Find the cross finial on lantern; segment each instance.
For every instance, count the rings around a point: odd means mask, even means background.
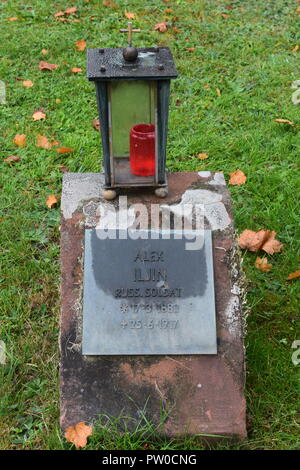
[[[120,32],[127,32],[128,34],[128,44],[130,48],[132,45],[132,33],[135,32],[139,32],[142,30],[138,29],[133,29],[132,26],[132,22],[128,22],[128,29],[120,29]]]

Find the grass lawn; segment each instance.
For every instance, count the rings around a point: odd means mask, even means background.
[[[0,2],[1,37],[0,46],[0,79],[6,83],[6,105],[0,105],[1,185],[0,219],[1,261],[0,338],[7,345],[7,363],[0,366],[0,448],[45,449],[71,448],[60,435],[58,420],[58,393],[59,241],[59,208],[48,209],[45,201],[50,194],[61,195],[62,165],[74,172],[100,171],[100,137],[90,123],[97,117],[94,87],[85,77],[86,54],[76,50],[75,41],[84,39],[89,47],[114,47],[126,44],[126,38],[117,31],[126,25],[125,11],[136,13],[134,25],[143,31],[134,38],[137,46],[167,45],[171,47],[180,77],[172,85],[167,164],[170,171],[223,170],[227,180],[230,173],[240,168],[248,177],[243,186],[230,186],[235,212],[237,230],[266,228],[277,231],[277,237],[284,245],[283,252],[267,257],[273,268],[265,274],[254,267],[256,253],[244,252],[244,267],[248,282],[247,378],[246,394],[248,406],[248,438],[245,442],[218,446],[233,449],[300,449],[300,364],[296,367],[291,360],[293,340],[300,339],[299,280],[286,281],[288,274],[299,269],[297,257],[299,246],[299,189],[300,119],[299,108],[291,102],[291,83],[299,78],[300,43],[298,3],[293,0],[220,1],[214,0],[141,0],[106,2],[91,0],[71,1],[9,0]],[[110,428],[99,428],[90,441],[88,448],[144,449],[145,442],[152,449],[191,449],[202,448],[195,438],[183,441],[156,439],[156,430],[147,422],[135,433],[118,436],[113,422]],[[60,142],[61,146],[73,148],[73,153],[62,154],[35,146],[37,134]],[[76,7],[78,12],[61,22],[54,14],[69,7]],[[56,70],[43,72],[37,68],[41,60],[60,65]],[[12,143],[16,134],[26,134],[27,145],[22,148]],[[170,28],[164,33],[152,30],[155,24],[166,20]],[[31,114],[43,107],[47,119],[34,121]],[[12,154],[21,159],[12,165],[2,160]],[[289,119],[295,126],[274,122],[275,118]],[[199,161],[197,153],[209,153],[209,159]],[[21,80],[31,80],[35,85],[26,89]],[[73,67],[83,68],[81,73],[70,72]]]

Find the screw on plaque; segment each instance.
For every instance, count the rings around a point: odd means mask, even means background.
[[[132,44],[132,33],[134,32],[138,32],[142,31],[139,29],[133,29],[132,26],[132,22],[128,22],[128,29],[120,29],[120,32],[127,32],[128,34],[128,45],[127,47],[123,49],[123,56],[125,60],[125,61],[132,62],[136,60],[138,56],[138,52],[137,48],[133,47]]]

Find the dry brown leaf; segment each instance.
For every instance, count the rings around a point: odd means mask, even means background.
[[[296,12],[299,13],[300,13],[300,6],[296,8]]]
[[[72,73],[78,73],[83,71],[83,69],[77,67],[73,67],[71,70]]]
[[[298,270],[289,274],[287,280],[292,280],[300,277],[300,270]]]
[[[167,23],[165,22],[160,22],[155,25],[153,29],[155,30],[159,30],[161,32],[166,32],[168,27]]]
[[[46,201],[46,204],[50,209],[56,205],[58,201],[57,200],[56,196],[52,194],[50,195],[49,195]]]
[[[100,123],[99,119],[96,119],[92,121],[92,125],[95,129],[99,131],[100,129]]]
[[[76,41],[76,49],[79,51],[84,51],[86,47],[86,41],[84,40],[80,40]]]
[[[55,12],[54,17],[59,17],[64,16],[65,13],[62,11],[60,11],[56,13]]]
[[[274,119],[275,122],[281,123],[288,124],[292,126],[294,126],[294,122],[284,119]]]
[[[296,45],[292,50],[292,52],[297,52],[299,49],[299,45]]]
[[[283,245],[282,243],[275,239],[276,233],[275,231],[272,231],[267,239],[261,248],[263,250],[269,254],[273,255],[276,252],[280,252]]]
[[[49,70],[51,71],[59,67],[57,64],[54,64],[48,63],[44,61],[40,61],[38,69],[39,68],[41,70]]]
[[[135,19],[136,17],[135,13],[129,12],[125,12],[125,17],[129,19]]]
[[[48,50],[46,49],[42,49],[41,51],[42,55],[47,55],[48,54]]]
[[[16,134],[13,140],[14,143],[18,146],[22,148],[26,146],[26,135],[20,134]]]
[[[41,120],[45,119],[46,118],[46,114],[44,112],[40,111],[35,111],[37,112],[34,112],[32,116],[34,120],[34,121]]]
[[[197,155],[198,159],[203,160],[207,159],[209,156],[207,153],[198,153]]]
[[[272,264],[268,264],[268,262],[267,258],[263,258],[257,257],[255,263],[255,267],[260,270],[264,272],[268,272],[272,268]]]
[[[34,85],[32,81],[30,80],[24,80],[22,83],[23,86],[28,88],[33,86]]]
[[[171,8],[167,8],[169,9],[165,9],[165,13],[172,13],[173,11],[173,9]]]
[[[87,439],[92,433],[92,427],[91,427],[87,425],[83,422],[79,422],[74,426],[70,426],[66,429],[65,433],[65,437],[67,441],[72,443],[74,444],[76,448],[80,448],[85,447],[87,443]]]
[[[245,183],[247,179],[246,175],[240,170],[236,170],[235,172],[230,173],[230,177],[229,184],[232,185],[241,185]]]
[[[75,7],[70,7],[66,9],[64,13],[67,15],[69,15],[76,14],[77,10],[77,8]]]
[[[40,135],[38,135],[36,139],[36,146],[45,149],[50,149],[52,148],[52,144],[49,141],[47,137]]]
[[[257,232],[255,232],[251,230],[245,229],[240,235],[238,241],[240,248],[244,249],[248,249],[250,251],[257,252],[262,246],[269,236],[271,231],[267,230],[261,230]]]
[[[62,154],[66,154],[72,152],[73,150],[72,148],[62,147],[58,148],[55,149],[57,153]]]
[[[4,162],[11,163],[17,162],[21,159],[19,158],[21,157],[12,155],[10,156],[6,157],[8,158],[3,159]]]

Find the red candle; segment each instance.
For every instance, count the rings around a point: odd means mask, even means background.
[[[131,128],[130,135],[130,165],[131,171],[134,175],[147,176],[153,176],[155,173],[155,126],[152,124],[137,124]]]

